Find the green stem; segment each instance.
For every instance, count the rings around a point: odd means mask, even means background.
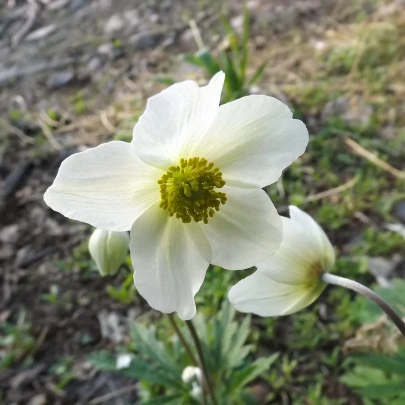
[[[355,281],[338,276],[329,273],[325,273],[322,277],[323,281],[327,283],[343,287],[354,291],[361,294],[378,305],[387,315],[393,322],[402,334],[405,336],[405,323],[401,318],[389,304],[381,297],[373,291],[367,287]]]
[[[207,367],[204,358],[204,356],[200,340],[192,322],[189,320],[185,322],[187,325],[196,347],[199,358],[202,371],[204,376],[204,380],[211,398],[213,405],[218,405],[212,383],[210,379]]]
[[[198,366],[198,362],[192,351],[190,346],[187,342],[184,336],[175,321],[173,314],[169,313],[171,314],[167,314],[169,319],[169,321],[175,331],[187,353],[190,358],[191,362],[195,365]]]

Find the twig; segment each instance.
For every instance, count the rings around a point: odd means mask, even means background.
[[[12,134],[17,136],[21,141],[25,143],[33,144],[35,143],[34,139],[33,139],[24,133],[23,131],[16,127],[11,125],[8,125],[8,131]]]
[[[352,178],[347,182],[337,187],[315,194],[309,196],[304,200],[302,204],[305,204],[310,202],[317,201],[324,198],[330,197],[334,195],[338,194],[351,188],[358,182],[359,178],[360,177],[356,176]],[[289,209],[290,208],[286,205],[278,208],[278,212],[281,214],[288,213]]]
[[[5,127],[8,131],[10,133],[17,136],[22,142],[24,142],[32,144],[35,142],[32,138],[25,134],[23,131],[16,127],[12,125],[7,121],[4,119],[0,118],[0,121],[1,125]]]
[[[66,397],[66,392],[58,387],[54,384],[50,382],[49,382],[47,383],[46,383],[45,387],[54,394],[59,397],[62,398]]]
[[[40,118],[47,124],[52,127],[56,128],[59,127],[59,122],[54,120],[43,110],[41,110],[40,114]]]
[[[304,202],[306,203],[315,201],[335,195],[340,193],[346,190],[351,188],[358,182],[359,178],[360,177],[356,176],[352,178],[347,182],[337,187],[329,189],[324,191],[307,197]]]
[[[194,39],[197,45],[199,50],[203,49],[205,46],[202,37],[195,20],[193,19],[192,18],[189,22],[190,29]]]
[[[23,25],[14,35],[11,40],[12,47],[16,47],[26,34],[27,34],[34,24],[37,16],[38,6],[37,4],[33,3],[31,3],[31,7],[28,8],[28,10],[27,14],[28,14],[26,22]]]
[[[62,145],[56,140],[52,133],[44,122],[40,119],[38,119],[37,122],[41,129],[44,135],[52,146],[58,151],[62,149]]]
[[[136,390],[138,387],[138,383],[127,387],[122,388],[104,395],[95,398],[88,403],[91,405],[95,405],[100,404],[114,398],[118,397],[123,394],[129,393],[132,391]]]
[[[113,133],[116,131],[116,128],[109,122],[106,111],[104,109],[100,114],[100,120],[105,128],[110,132]]]
[[[405,172],[397,169],[379,158],[374,154],[366,149],[349,137],[345,135],[344,141],[355,153],[365,158],[375,165],[388,172],[395,177],[401,179],[405,179]]]

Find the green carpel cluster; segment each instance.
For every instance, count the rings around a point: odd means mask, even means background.
[[[179,166],[171,166],[158,182],[160,186],[161,200],[160,207],[168,211],[170,216],[175,216],[180,219],[185,223],[189,223],[193,220],[196,222],[202,221],[208,224],[208,219],[214,216],[215,212],[220,210],[220,205],[226,203],[227,198],[225,193],[216,191],[225,185],[225,181],[222,178],[222,173],[211,163],[204,158],[193,157],[195,158],[181,159]]]

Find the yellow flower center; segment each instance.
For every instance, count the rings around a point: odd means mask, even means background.
[[[192,219],[196,222],[202,221],[207,224],[209,217],[214,217],[215,211],[219,211],[220,205],[226,203],[227,198],[225,193],[216,191],[225,185],[225,181],[222,178],[222,173],[211,163],[204,158],[195,157],[188,159],[181,159],[179,166],[171,166],[158,182],[160,186],[161,200],[160,207],[168,211],[170,216],[174,215],[185,223],[190,223]]]

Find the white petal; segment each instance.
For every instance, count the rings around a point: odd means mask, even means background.
[[[319,257],[318,250],[313,248],[313,246],[306,234],[304,229],[297,223],[288,218],[282,217],[283,231],[283,237],[281,245],[275,254],[256,264],[258,270],[264,272],[274,280],[283,283],[294,285],[304,284],[312,281],[314,272],[313,265],[319,261]]]
[[[308,240],[311,244],[312,248],[316,253],[318,257],[323,257],[324,259],[323,265],[325,266],[325,270],[329,267],[333,266],[335,259],[335,253],[333,247],[330,242],[327,236],[323,230],[315,220],[309,215],[298,208],[294,206],[290,206],[290,217],[293,222],[302,226],[303,232]]]
[[[288,315],[298,311],[311,304],[320,294],[324,287],[323,283],[318,285],[309,287],[301,285],[297,286],[280,283],[273,280],[264,273],[258,271],[244,279],[231,288],[228,295],[230,301],[238,311],[256,314],[262,316],[277,316]]]
[[[138,216],[160,199],[160,192],[157,182],[162,175],[161,171],[140,161],[133,152],[129,143],[113,141],[68,157],[61,165],[54,183],[47,191],[44,196],[45,202],[54,210],[59,212],[69,218],[88,223],[95,227],[113,231],[128,231]]]
[[[190,319],[195,315],[196,311],[194,296],[200,288],[204,279],[206,271],[211,259],[211,253],[208,241],[199,227],[196,223],[184,224],[177,218],[170,218],[167,213],[156,204],[144,213],[134,224],[131,231],[131,239],[130,244],[131,256],[134,268],[134,282],[139,292],[148,302],[151,307],[164,313],[170,313],[176,311],[181,319]]]
[[[276,99],[268,96],[258,95],[251,95],[220,106],[217,117],[203,139],[196,145],[192,154],[206,158],[220,168],[228,185],[234,185],[244,187],[262,187],[274,183],[280,176],[283,170],[299,157],[304,152],[308,142],[308,132],[305,126],[301,121],[292,119],[292,114],[288,107]]]
[[[210,243],[212,251],[212,263],[231,270],[243,269],[253,266],[275,252],[281,243],[282,235],[282,227],[281,220],[270,199],[263,190],[243,189],[225,186],[220,190],[227,194],[227,201],[213,217],[209,219],[208,224],[202,224],[201,226]]]
[[[200,139],[208,129],[214,120],[219,108],[220,97],[224,79],[223,71],[215,75],[207,86],[199,88],[195,81],[185,81],[171,86],[148,100],[146,109],[134,128],[132,146],[136,154],[145,162],[165,170],[173,164],[179,164],[180,158],[195,157],[201,155],[188,156],[188,152],[194,143]]]

